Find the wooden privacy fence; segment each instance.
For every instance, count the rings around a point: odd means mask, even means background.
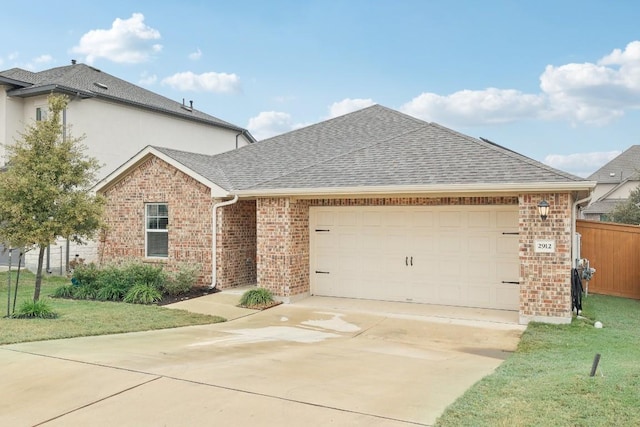
[[[640,299],[640,226],[627,225],[583,220],[577,220],[576,229],[581,236],[581,249],[580,256],[589,260],[591,269],[595,267],[596,271],[589,284],[589,293],[594,293]]]

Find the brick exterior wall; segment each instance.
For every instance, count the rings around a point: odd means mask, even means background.
[[[98,259],[100,264],[138,261],[162,265],[169,271],[174,271],[184,264],[197,264],[200,268],[199,285],[210,285],[212,280],[212,200],[209,188],[156,157],[151,157],[103,193],[107,200],[105,220],[108,228],[99,240]],[[255,202],[247,201],[218,209],[218,230],[226,228],[228,232],[218,233],[217,248],[217,266],[218,282],[221,288],[255,283]],[[168,258],[145,258],[145,203],[167,203],[169,211]]]
[[[225,289],[239,286],[256,285],[256,201],[242,201],[217,209],[217,239],[216,250],[217,254],[216,269],[217,286],[221,289]],[[222,201],[216,199],[216,203]]]
[[[571,213],[573,198],[567,193],[559,194],[528,194],[519,196],[520,268],[521,283],[520,310],[521,323],[532,321],[541,321],[561,323],[568,323],[571,319],[571,271],[572,267],[571,252]],[[536,239],[555,240],[556,249],[554,253],[536,253],[534,245]],[[543,221],[539,215],[537,205],[543,199],[548,201],[550,205],[549,217]]]

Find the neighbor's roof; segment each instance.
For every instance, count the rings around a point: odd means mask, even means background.
[[[18,68],[14,68],[0,72],[0,83],[14,87],[7,92],[8,96],[25,97],[48,94],[53,91],[83,98],[96,97],[156,111],[245,133],[251,142],[256,141],[247,130],[182,104],[118,78],[86,64],[73,64],[37,72],[33,72]]]
[[[638,175],[640,172],[640,145],[633,145],[592,174],[587,179],[595,181],[599,183],[615,184],[629,180],[640,179]]]
[[[608,199],[604,200],[599,200],[591,204],[587,207],[582,210],[583,213],[590,214],[605,214],[611,212],[618,204],[626,202],[627,199]]]
[[[589,189],[596,184],[573,175],[557,170],[488,141],[470,137],[436,124],[426,122],[381,106],[376,105],[352,113],[303,128],[225,153],[211,156],[158,147],[153,149],[229,192],[244,195],[334,193],[348,190],[352,192],[413,190],[432,191],[451,191],[455,189],[475,191],[502,189],[542,188]],[[125,173],[121,168],[116,174]]]

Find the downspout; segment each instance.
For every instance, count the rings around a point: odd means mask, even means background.
[[[235,148],[238,149],[238,138],[239,136],[244,134],[244,131],[243,131],[239,133],[235,136]]]
[[[579,205],[589,201],[592,197],[592,191],[587,197],[576,201],[573,205],[572,210],[571,235],[572,242],[571,246],[571,250],[572,268],[577,268],[577,265],[575,257],[576,253],[575,242],[576,227],[577,213],[577,209]]]
[[[233,199],[217,203],[213,205],[212,222],[212,279],[210,284],[209,289],[215,289],[217,285],[217,221],[217,212],[218,208],[219,208],[234,204],[238,201],[238,195],[234,195]]]

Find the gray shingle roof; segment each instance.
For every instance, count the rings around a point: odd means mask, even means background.
[[[600,183],[619,183],[625,180],[634,179],[640,171],[640,145],[633,145],[618,156],[603,166],[587,178],[590,180]]]
[[[68,65],[38,72],[33,72],[17,68],[0,71],[0,82],[15,87],[7,92],[9,96],[31,96],[51,93],[52,90],[70,94],[77,94],[82,97],[95,97],[123,103],[160,112],[241,132],[243,131],[254,142],[253,138],[245,129],[195,109],[187,108],[180,103],[167,98],[84,64]]]
[[[572,183],[585,182],[582,178],[557,170],[486,140],[472,138],[436,124],[425,122],[379,105],[375,105],[352,113],[278,136],[232,151],[213,156],[197,155],[159,147],[155,148],[229,191],[295,188],[314,188],[337,187],[472,184]]]
[[[581,211],[586,214],[605,214],[611,212],[618,204],[626,202],[627,199],[609,199],[605,200],[600,200],[593,203]]]

